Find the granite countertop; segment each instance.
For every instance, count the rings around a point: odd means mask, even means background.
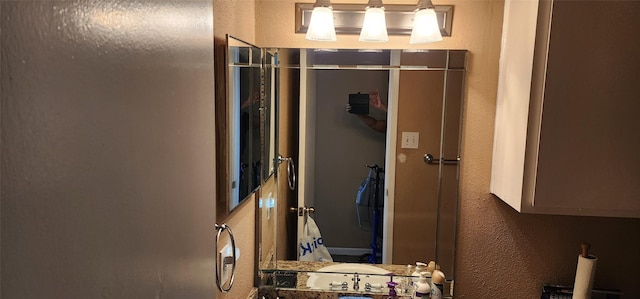
[[[295,272],[296,278],[296,283],[295,290],[290,286],[288,292],[303,292],[298,295],[309,296],[308,292],[315,293],[319,292],[316,290],[310,290],[306,285],[308,278],[307,272],[313,272],[327,266],[339,264],[342,263],[330,262],[316,262],[294,261],[287,261],[281,260],[277,262],[277,266],[274,271],[290,272]],[[406,276],[407,267],[399,265],[375,264],[374,266],[387,270],[395,276]],[[329,291],[325,292],[330,294],[326,298],[333,298],[334,295],[340,294],[340,292],[334,292]],[[326,297],[301,297],[304,298],[324,298]],[[285,288],[281,288],[277,291],[284,291],[286,287]],[[386,292],[383,292],[386,296]]]
[[[279,260],[277,263],[277,270],[288,270],[302,272],[312,272],[324,267],[342,263],[330,262],[316,262],[294,261]],[[371,265],[387,270],[395,276],[403,276],[407,275],[407,265],[375,264],[366,264]]]
[[[257,299],[259,294],[259,292],[258,288],[254,287],[255,288],[252,288],[247,297],[247,299]]]
[[[341,296],[362,296],[377,299],[384,299],[388,298],[388,291],[377,293],[339,291],[319,290],[315,290],[309,289],[306,285],[308,277],[307,272],[314,272],[324,267],[342,263],[330,262],[314,262],[278,260],[273,268],[268,270],[262,270],[265,272],[283,272],[289,275],[295,275],[295,287],[278,287],[268,286],[260,287],[257,293],[254,293],[252,298],[291,298],[314,299],[337,299]],[[395,276],[404,278],[407,274],[407,265],[402,265],[376,264],[374,266],[387,270]],[[444,298],[451,298],[448,295]],[[403,299],[403,296],[398,297]]]
[[[299,299],[338,299],[343,296],[363,297],[375,299],[386,299],[390,296],[387,293],[383,294],[357,293],[341,292],[329,291],[307,290],[285,289],[272,289],[268,291],[261,290],[259,299],[263,297],[271,299],[275,298],[286,299],[292,298]],[[408,296],[400,296],[397,298],[411,298]]]

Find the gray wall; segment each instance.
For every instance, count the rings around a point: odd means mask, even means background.
[[[213,225],[215,220],[214,116],[213,99],[213,21],[211,1],[5,1],[1,1],[1,173],[1,298],[212,298],[214,291]]]
[[[356,215],[355,202],[357,191],[368,172],[367,164],[377,164],[384,168],[385,146],[385,134],[375,131],[368,127],[354,115],[346,112],[345,106],[348,102],[348,93],[367,93],[372,90],[379,89],[383,102],[387,102],[389,71],[360,70],[317,70],[316,85],[317,95],[316,116],[315,187],[314,204],[316,209],[315,218],[327,247],[368,248],[371,242],[371,232],[365,232],[359,228]],[[370,114],[377,119],[385,119],[386,114],[371,107]]]

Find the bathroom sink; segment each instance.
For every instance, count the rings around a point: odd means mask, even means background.
[[[386,291],[386,284],[390,279],[390,271],[368,264],[359,264],[345,263],[327,266],[319,269],[315,272],[309,272],[306,286],[311,289],[332,290],[341,290],[343,282],[347,282],[347,290],[351,291],[355,290],[353,278],[357,275],[360,280],[359,282],[358,291],[379,292]],[[371,285],[372,289],[365,289],[368,282]]]

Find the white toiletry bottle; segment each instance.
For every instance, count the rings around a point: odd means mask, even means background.
[[[416,285],[414,293],[414,298],[430,298],[431,291],[431,287],[429,282],[427,278],[431,276],[431,273],[426,271],[420,273],[420,277]]]
[[[422,262],[416,262],[416,264],[414,272],[411,274],[412,278],[412,283],[415,289],[415,283],[419,280],[421,271],[422,272],[425,271],[425,266],[426,268],[427,264]]]
[[[445,277],[444,273],[439,270],[434,270],[434,271],[431,278],[431,299],[442,299],[443,297],[443,289],[444,285]]]
[[[427,264],[422,262],[416,262],[416,266],[414,271],[412,274],[412,276],[419,277],[421,272],[425,271],[425,266],[426,268]]]

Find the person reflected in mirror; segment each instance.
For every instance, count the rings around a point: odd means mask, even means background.
[[[378,132],[382,133],[386,133],[387,123],[387,119],[376,119],[371,116],[367,114],[355,114],[363,123],[372,129]],[[386,113],[387,111],[387,106],[381,99],[378,88],[376,90],[369,92],[369,104],[373,107]],[[351,112],[351,105],[347,104],[346,107],[347,112]]]
[[[252,105],[259,105],[260,99],[260,94],[258,90],[254,90],[251,95],[244,100],[241,104],[241,110],[244,110]]]
[[[241,102],[240,109],[240,152],[241,156],[245,155],[245,149],[248,142],[247,138],[248,138],[250,124],[254,129],[259,128],[260,122],[259,108],[260,106],[260,95],[259,91],[255,90],[245,99]]]
[[[250,138],[254,139],[253,144],[259,144],[260,133],[259,135],[260,119],[259,109],[260,107],[260,92],[254,89],[240,104],[240,118],[239,123],[240,127],[239,146],[239,155],[240,161],[239,176],[238,180],[240,193],[239,197],[240,201],[250,193],[259,181],[260,172],[256,170],[259,166],[260,160],[252,161],[256,151],[259,151],[259,146],[254,145],[250,153],[248,147]],[[249,167],[252,167],[252,174],[249,178]]]

